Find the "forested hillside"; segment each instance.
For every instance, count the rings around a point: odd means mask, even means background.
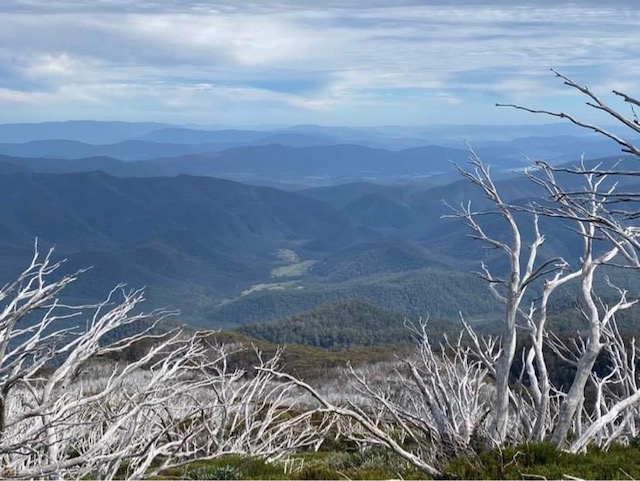
[[[238,329],[241,332],[257,338],[280,344],[302,344],[330,349],[341,349],[353,346],[410,345],[414,340],[409,328],[412,322],[417,322],[415,316],[403,314],[380,308],[360,300],[346,300],[325,305],[310,311],[301,313],[285,319],[246,325]],[[428,325],[429,330],[435,338],[457,332],[459,327],[455,322],[430,319]]]
[[[152,305],[179,307],[191,324],[211,327],[230,326],[286,317],[320,305],[344,299],[359,298],[380,307],[417,316],[456,319],[460,310],[471,319],[482,320],[499,309],[480,279],[472,274],[483,260],[505,269],[504,261],[467,237],[465,224],[449,217],[453,207],[470,200],[475,209],[487,208],[487,200],[464,181],[430,187],[418,184],[381,185],[363,182],[292,192],[253,186],[220,179],[182,175],[170,177],[127,177],[134,162],[92,158],[94,164],[121,178],[100,172],[66,173],[83,160],[19,159],[5,157],[0,175],[0,199],[5,207],[0,215],[2,271],[7,278],[18,269],[16,260],[27,254],[32,239],[38,237],[44,245],[55,245],[61,254],[69,257],[68,269],[93,266],[84,283],[70,293],[84,300],[123,280],[133,286],[147,286]],[[574,258],[580,251],[570,230],[560,229],[544,218],[539,226],[547,235],[543,253]],[[522,205],[539,195],[536,186],[517,173],[498,181],[506,200]],[[486,230],[500,235],[501,222],[487,218]],[[523,217],[523,233],[531,236],[533,225]],[[630,192],[639,187],[628,180],[624,188]],[[36,173],[44,168],[58,174]]]

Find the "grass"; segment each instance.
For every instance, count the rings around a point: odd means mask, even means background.
[[[458,479],[564,479],[568,476],[585,479],[640,479],[640,448],[633,446],[628,447],[614,446],[607,451],[592,448],[583,454],[573,454],[557,451],[553,445],[546,443],[529,443],[520,446],[488,451],[479,455],[478,459],[460,458],[451,460],[445,468],[446,478]]]
[[[200,480],[205,479],[292,480],[362,479],[366,480],[397,479],[424,479],[424,474],[409,465],[400,458],[382,449],[374,448],[361,451],[346,452],[342,451],[329,451],[297,454],[268,463],[262,459],[239,456],[226,456],[208,461],[197,461],[182,468],[166,470],[159,479],[185,479]]]
[[[323,480],[346,479],[376,480],[387,479],[428,479],[426,475],[399,457],[381,448],[371,448],[358,451],[337,450],[301,453],[282,458],[271,463],[262,459],[240,456],[227,456],[208,461],[197,461],[182,468],[165,471],[159,479],[185,479],[200,480],[204,479],[291,480]],[[529,443],[523,445],[481,453],[476,459],[464,458],[452,459],[444,468],[442,479],[564,479],[568,476],[584,479],[640,479],[640,447],[632,445],[628,447],[616,446],[607,451],[592,448],[586,454],[571,454],[557,451],[553,445],[546,443]]]

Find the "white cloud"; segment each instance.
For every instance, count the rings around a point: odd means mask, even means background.
[[[0,103],[5,105],[9,105],[17,103],[34,103],[39,101],[43,98],[44,94],[40,93],[26,92],[18,90],[7,89],[5,88],[0,88]]]
[[[227,117],[243,117],[252,108],[256,122],[271,122],[269,116],[292,121],[317,121],[361,118],[364,123],[387,123],[384,115],[400,116],[403,104],[406,112],[428,111],[434,121],[458,112],[463,122],[477,109],[501,101],[535,101],[569,96],[570,92],[554,81],[547,69],[553,66],[598,88],[609,88],[613,85],[635,88],[637,51],[632,46],[640,44],[640,11],[623,2],[606,6],[593,2],[536,2],[533,7],[498,1],[400,2],[326,2],[320,7],[311,2],[214,2],[194,0],[171,1],[87,0],[2,0],[0,16],[0,105],[39,101],[42,106],[33,116],[86,114],[121,116],[144,118],[148,115],[199,119],[206,112],[227,112]],[[11,112],[4,112],[1,120],[10,120]]]

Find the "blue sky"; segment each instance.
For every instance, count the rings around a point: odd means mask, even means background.
[[[275,125],[309,123],[340,125],[397,125],[530,123],[549,120],[492,106],[496,102],[514,102],[533,107],[568,110],[591,119],[592,114],[582,106],[583,99],[554,78],[548,69],[555,68],[605,95],[614,87],[640,96],[638,81],[640,70],[640,1],[569,2],[543,0],[524,2],[501,0],[397,1],[324,1],[82,0],[0,0],[0,122],[82,119],[140,120],[231,125]]]

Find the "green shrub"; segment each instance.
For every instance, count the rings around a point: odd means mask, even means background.
[[[445,468],[443,478],[472,479],[519,479],[542,476],[547,479],[560,479],[570,476],[586,479],[611,479],[632,478],[636,479],[640,477],[640,450],[635,447],[614,446],[608,452],[593,448],[582,454],[572,454],[560,451],[548,443],[527,443],[520,446],[488,451],[480,454],[477,459],[461,458],[452,459]]]
[[[591,447],[585,454],[571,454],[556,450],[555,446],[548,443],[529,443],[518,446],[485,451],[472,458],[460,457],[450,460],[443,469],[443,479],[523,479],[541,477],[548,479],[562,479],[568,476],[585,479],[640,479],[640,448],[633,446],[613,446],[607,452]],[[198,479],[297,479],[306,480],[351,479],[373,480],[380,479],[425,479],[427,475],[390,451],[378,447],[356,451],[345,451],[341,450],[299,453],[284,461],[269,463],[262,459],[240,456],[228,456],[213,460],[194,462],[179,472],[168,471],[163,475],[175,478]]]
[[[232,479],[286,479],[282,468],[272,463],[268,463],[263,459],[259,458],[233,455],[206,461],[197,461],[192,463],[187,466],[180,477],[199,480],[206,479],[231,480]],[[175,473],[166,473],[172,475]]]
[[[304,461],[304,469],[295,475],[299,479],[370,479],[395,479],[399,478],[406,479],[424,479],[424,474],[411,466],[401,458],[390,451],[380,448],[372,448],[358,451],[342,451],[310,453],[303,455]]]
[[[189,478],[196,480],[236,480],[243,479],[242,472],[237,467],[226,465],[224,466],[200,467],[189,472]]]

